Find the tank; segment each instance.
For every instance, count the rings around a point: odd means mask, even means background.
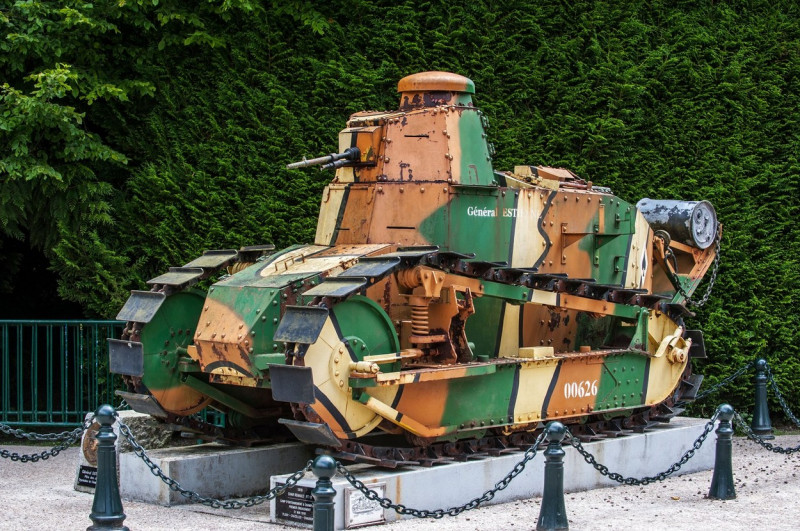
[[[121,340],[109,340],[112,371],[124,375],[127,389],[119,392],[133,408],[218,439],[253,442],[292,435],[305,442],[326,446],[347,458],[392,466],[405,462],[427,464],[484,449],[493,452],[528,442],[545,421],[558,419],[583,438],[640,430],[679,413],[681,404],[694,398],[703,378],[691,371],[691,358],[705,357],[702,332],[686,329],[687,301],[717,256],[721,228],[709,202],[645,199],[642,209],[566,169],[524,164],[501,172],[492,166],[493,146],[487,142],[488,119],[473,103],[474,83],[464,76],[443,72],[421,72],[399,80],[399,110],[355,112],[339,135],[339,152],[289,165],[290,169],[316,165],[334,173],[322,195],[315,242],[277,251],[270,245],[211,251],[150,281],[151,291],[133,291],[117,318],[128,322]],[[211,428],[192,417],[207,405],[226,413],[227,426]]]

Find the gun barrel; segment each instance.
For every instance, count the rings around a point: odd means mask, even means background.
[[[333,167],[329,165],[337,161],[341,161],[343,163],[334,167],[338,167],[348,162],[357,162],[360,158],[360,150],[356,147],[351,147],[340,153],[336,153],[311,159],[306,159],[293,163],[287,165],[287,169],[294,169],[317,165],[324,164],[323,169],[328,169],[324,166]]]
[[[332,161],[335,154],[333,154],[310,159],[304,159],[301,161],[295,162],[287,165],[287,169],[294,169],[327,163]]]

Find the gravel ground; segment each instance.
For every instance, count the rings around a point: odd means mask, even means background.
[[[565,494],[570,530],[618,529],[679,530],[747,530],[761,528],[794,530],[800,527],[800,454],[784,455],[771,453],[744,439],[735,438],[733,452],[733,464],[737,498],[728,502],[706,499],[712,475],[711,471],[670,478],[663,482],[643,487],[617,487]],[[92,505],[92,496],[72,490],[79,449],[71,447],[55,458],[35,463],[22,463],[0,458],[0,497],[3,509],[0,513],[0,529],[83,529],[92,523],[88,516]],[[123,500],[127,526],[132,530],[277,530],[285,527],[268,523],[267,505],[236,511],[213,510],[192,505],[164,507]],[[490,506],[440,520],[406,520],[368,529],[395,531],[431,529],[442,530],[535,529],[541,498]],[[800,444],[800,435],[786,435],[775,438],[774,444],[785,447],[794,447]],[[42,448],[2,445],[7,451],[21,453],[38,453]]]

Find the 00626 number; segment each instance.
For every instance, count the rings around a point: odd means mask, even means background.
[[[586,380],[584,381],[576,382],[572,382],[564,384],[564,392],[565,398],[582,398],[590,396],[596,396],[598,391],[597,384],[597,380],[590,381]]]

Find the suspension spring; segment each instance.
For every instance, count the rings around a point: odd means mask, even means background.
[[[416,304],[411,306],[412,328],[413,334],[419,336],[426,336],[430,334],[429,321],[429,307],[427,303],[422,305]]]

